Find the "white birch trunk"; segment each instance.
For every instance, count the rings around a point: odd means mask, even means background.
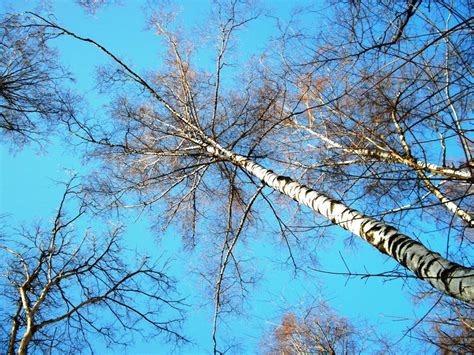
[[[419,278],[426,281],[439,290],[453,297],[474,304],[474,269],[462,266],[447,260],[439,254],[428,249],[419,242],[403,234],[393,227],[383,222],[367,216],[347,206],[340,202],[292,180],[288,177],[279,175],[244,157],[233,153],[214,143],[206,148],[209,153],[223,157],[244,169],[270,187],[309,207],[327,218],[333,223],[357,235],[375,247],[381,252],[392,257],[398,262],[413,272]]]
[[[385,161],[403,164],[412,168],[426,170],[432,173],[441,175],[470,182],[474,182],[474,177],[468,169],[456,169],[442,166],[418,160],[412,157],[410,159],[394,152],[390,152],[375,148],[371,149],[361,148],[345,147],[322,134],[319,133],[303,125],[293,122],[292,125],[297,128],[306,131],[326,143],[328,147],[335,148],[354,155],[372,157]]]

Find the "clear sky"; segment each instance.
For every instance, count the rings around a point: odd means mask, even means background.
[[[361,280],[314,273],[301,273],[295,277],[287,265],[281,263],[286,257],[284,249],[272,241],[273,233],[262,233],[261,238],[256,238],[246,247],[261,277],[243,305],[242,317],[229,317],[226,323],[219,323],[219,332],[233,335],[242,344],[244,353],[258,353],[263,334],[279,321],[285,310],[300,311],[317,299],[326,300],[339,314],[357,322],[364,320],[377,327],[379,332],[397,340],[415,319],[423,315],[429,305],[414,305],[401,280],[384,281],[377,278]],[[63,189],[54,182],[68,179],[67,169],[73,169],[84,175],[90,170],[81,160],[80,149],[70,147],[58,139],[53,139],[44,151],[32,144],[17,152],[6,146],[0,146],[0,214],[9,214],[9,224],[16,225],[40,219],[51,220]],[[122,4],[103,7],[94,15],[87,14],[73,2],[64,0],[52,2],[52,12],[59,24],[83,36],[93,38],[129,63],[140,72],[163,65],[161,58],[164,50],[161,42],[152,32],[146,31],[142,9],[145,3],[137,1],[122,1]],[[178,350],[177,353],[212,353],[212,323],[213,301],[208,290],[204,289],[197,275],[188,271],[200,262],[201,255],[188,255],[180,249],[179,235],[172,231],[159,237],[149,229],[149,215],[137,220],[132,214],[127,222],[126,243],[138,249],[174,258],[172,269],[179,281],[178,289],[190,305],[187,319],[182,332],[195,343]],[[334,234],[334,242],[321,245],[318,255],[322,268],[331,271],[345,272],[341,254],[354,272],[379,272],[391,270],[394,264],[369,246],[357,241],[354,247],[347,247],[344,242],[348,234],[334,227],[328,231]],[[105,62],[102,54],[90,46],[64,38],[53,43],[58,47],[62,60],[76,77],[75,89],[82,93],[93,90],[95,65]],[[277,34],[274,20],[264,16],[238,34],[238,50],[241,61],[253,54],[257,55],[268,46],[269,37]],[[178,19],[187,28],[204,20],[211,5],[208,1],[179,1],[181,12]],[[158,338],[145,342],[140,341],[126,349],[126,353],[168,353],[172,348]],[[265,3],[273,15],[288,19],[293,2],[276,1]],[[35,2],[19,1],[2,1],[2,14],[10,7],[18,10],[34,10]],[[101,110],[102,99],[92,94],[92,110]],[[204,54],[198,63],[204,67],[211,64]],[[405,337],[404,346],[415,346]]]

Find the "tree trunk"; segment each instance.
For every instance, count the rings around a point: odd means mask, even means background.
[[[18,331],[20,324],[18,319],[22,308],[21,302],[18,303],[17,309],[14,316],[12,320],[12,326],[8,347],[8,352],[7,350],[8,355],[14,355],[15,351],[15,347]]]
[[[20,342],[18,350],[18,355],[25,355],[27,354],[28,346],[33,336],[33,331],[31,327],[28,327],[27,331],[24,334]]]
[[[205,147],[211,154],[223,157],[242,168],[260,180],[268,186],[311,208],[316,212],[326,217],[333,223],[357,235],[375,247],[381,252],[392,257],[398,262],[413,272],[419,278],[426,281],[439,290],[453,297],[470,303],[474,303],[474,269],[462,266],[447,260],[437,253],[429,250],[419,242],[401,233],[394,227],[363,214],[347,206],[340,202],[292,180],[288,177],[279,175],[244,157],[233,153],[217,145]]]

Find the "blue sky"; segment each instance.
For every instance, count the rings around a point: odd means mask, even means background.
[[[403,336],[403,331],[425,312],[429,305],[414,305],[401,280],[386,281],[376,278],[363,280],[313,273],[294,276],[287,266],[278,266],[268,260],[285,260],[284,248],[276,246],[271,233],[262,233],[261,237],[244,247],[262,277],[250,294],[243,306],[243,317],[228,318],[226,323],[220,323],[219,332],[236,335],[246,353],[258,352],[262,334],[278,322],[285,310],[302,310],[314,300],[325,299],[340,315],[356,320],[366,320],[395,340]],[[68,168],[85,175],[90,167],[82,160],[79,151],[54,138],[44,151],[32,144],[17,152],[4,145],[0,147],[1,180],[0,215],[8,213],[11,226],[40,219],[47,221],[52,218],[63,189],[54,182],[68,179]],[[129,63],[140,72],[148,68],[157,68],[163,64],[160,58],[164,51],[162,44],[153,33],[146,31],[142,9],[144,3],[137,1],[123,1],[123,5],[112,5],[99,10],[95,15],[87,14],[71,1],[58,1],[52,3],[56,21],[65,27],[83,36],[93,38]],[[179,289],[182,295],[187,297],[191,307],[182,332],[196,343],[176,351],[191,354],[212,352],[212,299],[207,299],[198,277],[189,271],[200,262],[199,255],[190,256],[181,251],[179,237],[175,230],[159,237],[149,227],[149,217],[145,216],[137,221],[134,215],[124,222],[128,226],[125,239],[128,245],[143,251],[155,250],[175,260],[172,269],[179,280]],[[369,246],[357,240],[354,248],[346,247],[344,240],[348,234],[332,227],[329,232],[334,234],[334,242],[321,245],[318,257],[325,270],[345,272],[341,254],[354,272],[380,272],[392,269],[394,264]],[[62,60],[76,77],[75,89],[81,92],[92,92],[96,65],[105,62],[104,56],[93,47],[64,38],[55,42]],[[269,37],[277,33],[272,18],[262,17],[239,34],[237,50],[241,61],[253,54],[257,55],[267,46]],[[189,27],[203,20],[211,5],[206,1],[181,1],[179,21]],[[167,353],[173,349],[158,338],[145,342],[138,342],[126,349],[126,353]],[[277,1],[265,4],[275,15],[287,20],[293,2]],[[34,9],[34,2],[19,2],[3,1],[3,13],[9,5],[20,11]],[[100,111],[104,101],[92,93],[91,112]],[[204,55],[198,62],[205,67],[212,64]],[[410,346],[406,337],[404,345]]]

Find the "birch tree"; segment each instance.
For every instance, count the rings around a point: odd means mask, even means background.
[[[190,223],[193,229],[196,225],[198,187],[210,169],[222,170],[224,166],[235,166],[251,181],[260,181],[268,187],[283,194],[312,209],[334,223],[362,238],[383,253],[391,257],[437,289],[454,297],[472,302],[473,270],[450,261],[383,221],[369,216],[317,190],[265,166],[265,161],[273,166],[278,157],[266,152],[261,143],[275,132],[281,133],[280,126],[292,126],[297,118],[312,114],[313,106],[329,110],[331,106],[311,103],[302,111],[298,111],[299,105],[290,109],[292,94],[286,87],[271,86],[265,76],[254,80],[251,76],[244,95],[232,92],[226,95],[221,91],[219,77],[224,65],[222,60],[230,33],[248,20],[240,19],[232,6],[228,23],[221,23],[221,49],[218,53],[216,74],[212,79],[191,68],[191,48],[179,43],[180,39],[157,21],[153,25],[169,44],[168,71],[144,78],[113,54],[92,39],[82,37],[44,18],[38,17],[39,23],[49,29],[95,46],[118,65],[113,75],[122,74],[125,85],[138,86],[147,91],[147,96],[140,93],[140,97],[121,97],[115,104],[114,120],[115,132],[102,135],[75,121],[77,133],[82,138],[103,147],[97,154],[102,154],[118,169],[113,180],[104,189],[115,196],[115,203],[122,205],[121,197],[129,190],[137,191],[142,206],[152,204],[163,198],[168,200],[171,218],[179,211],[195,213]],[[400,95],[423,81],[414,74],[407,88],[392,97],[379,86],[374,87],[375,94],[394,101],[383,105],[385,111],[364,113],[361,109],[371,107],[364,104],[357,106],[349,94],[334,92],[344,100],[349,100],[349,107],[363,117],[381,118],[374,128],[387,130],[375,135],[386,137],[380,144],[366,132],[358,132],[365,124],[360,120],[350,126],[362,141],[369,142],[400,161],[407,159],[402,165],[410,167],[418,176],[416,181],[430,186],[427,173],[435,173],[463,184],[470,184],[472,177],[469,169],[440,167],[413,157],[412,150],[424,148],[418,140],[408,143],[400,124],[400,114],[418,123],[421,113],[410,115],[411,111],[400,107]],[[435,198],[441,198],[440,203],[470,226],[470,213],[461,207],[453,207],[453,200],[434,192],[430,187],[425,187]],[[470,20],[462,20],[455,27],[435,36],[435,43],[452,33],[464,32]],[[430,106],[436,112],[420,120],[425,125],[437,125],[434,115],[440,109]],[[327,120],[326,125],[337,126],[337,119],[352,122],[349,115],[336,115],[333,120]],[[464,137],[455,124],[464,154],[469,157]],[[398,140],[402,150],[380,146]],[[413,53],[396,66],[407,66]],[[383,69],[383,77],[392,78],[388,73],[390,69]],[[296,101],[301,104],[310,99],[305,96]],[[422,57],[423,52],[416,50],[416,57]],[[467,198],[464,191],[459,203]],[[443,107],[452,109],[444,102]],[[259,158],[268,154],[268,159]],[[462,99],[467,93],[460,93]]]
[[[347,319],[338,315],[324,303],[322,303],[309,308],[302,314],[296,314],[292,312],[285,313],[281,319],[281,323],[276,325],[272,330],[271,334],[264,341],[263,347],[266,354],[292,354],[297,353],[322,354],[355,354],[363,352],[366,347],[367,336],[371,330],[367,329],[359,329]]]
[[[72,179],[67,185],[52,224],[49,230],[40,225],[33,228],[26,227],[18,228],[14,235],[5,235],[9,232],[4,229],[0,248],[4,262],[1,276],[2,312],[1,340],[6,354],[24,354],[35,351],[94,352],[98,337],[102,337],[106,344],[126,346],[132,342],[134,335],[151,336],[162,335],[172,341],[182,341],[186,339],[177,332],[183,309],[182,302],[178,297],[173,298],[174,281],[165,274],[164,268],[149,258],[136,258],[136,266],[128,265],[123,261],[126,250],[121,247],[120,236],[124,229],[117,226],[101,237],[88,230],[81,236],[77,235],[77,225],[88,209],[88,205],[81,196],[80,187]],[[73,204],[78,210],[71,214]]]

